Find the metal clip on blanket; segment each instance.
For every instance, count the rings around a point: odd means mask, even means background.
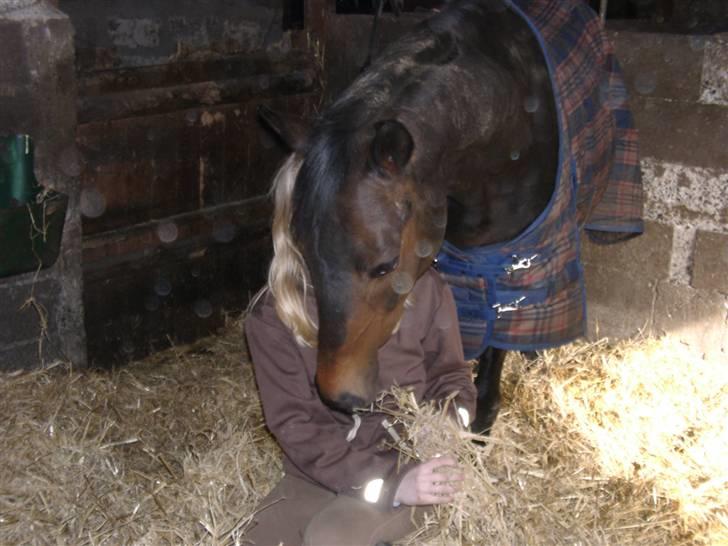
[[[516,255],[512,255],[512,264],[506,267],[505,270],[510,276],[514,271],[524,269],[528,269],[532,266],[534,261],[538,256],[538,254],[535,254],[527,258],[523,258]]]
[[[496,303],[491,307],[496,310],[497,318],[501,318],[502,313],[515,311],[520,309],[520,304],[527,299],[525,296],[522,296],[517,299],[507,304]]]

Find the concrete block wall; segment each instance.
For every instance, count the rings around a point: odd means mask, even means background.
[[[645,210],[646,230],[644,235],[626,243],[608,247],[584,243],[584,260],[587,278],[589,326],[589,336],[627,337],[642,333],[656,335],[669,333],[694,346],[708,357],[728,358],[728,34],[700,35],[665,34],[620,30],[610,32],[630,90],[631,103],[641,138],[643,180],[646,194]]]

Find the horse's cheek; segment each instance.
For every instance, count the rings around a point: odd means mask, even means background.
[[[393,291],[389,291],[384,297],[384,308],[387,313],[393,312],[397,307],[400,301],[400,295]]]

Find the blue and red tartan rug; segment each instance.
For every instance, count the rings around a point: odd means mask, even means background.
[[[455,297],[466,359],[476,358],[489,346],[505,349],[535,350],[558,346],[582,336],[585,330],[586,303],[580,245],[583,229],[609,232],[642,233],[643,196],[639,160],[638,137],[627,101],[627,93],[619,65],[597,15],[583,0],[506,0],[507,6],[524,19],[537,37],[546,58],[556,102],[560,133],[560,152],[555,190],[549,205],[526,231],[508,243],[473,249],[461,250],[445,242],[437,258],[437,268],[450,285]]]

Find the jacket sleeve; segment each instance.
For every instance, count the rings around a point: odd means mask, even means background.
[[[395,450],[381,451],[375,446],[356,446],[345,439],[351,426],[337,420],[330,409],[322,403],[317,393],[312,372],[307,370],[302,354],[291,333],[279,320],[270,306],[264,306],[266,313],[252,313],[246,321],[245,327],[248,345],[253,361],[266,423],[291,463],[312,480],[333,491],[361,498],[384,509],[392,507],[395,492],[408,466],[398,467],[398,455]]]
[[[469,425],[475,415],[477,392],[474,385],[472,367],[464,358],[463,350],[455,303],[450,289],[438,274],[436,280],[439,294],[434,312],[432,321],[423,343],[427,373],[427,386],[424,396],[426,400],[444,400],[454,392],[458,392],[453,401],[452,413],[456,412],[461,423],[465,426]],[[463,416],[467,416],[468,422],[464,422]]]

